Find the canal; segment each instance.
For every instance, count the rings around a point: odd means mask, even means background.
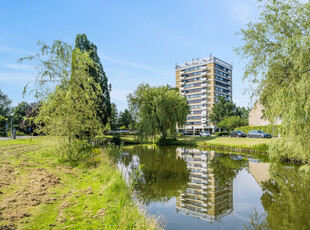
[[[159,216],[166,229],[175,229],[179,230],[186,229],[310,229],[310,173],[302,170],[296,166],[271,163],[267,160],[253,157],[230,154],[184,147],[161,147],[150,145],[137,145],[123,148],[123,153],[118,165],[127,180],[134,184],[134,194],[146,211],[152,215]]]

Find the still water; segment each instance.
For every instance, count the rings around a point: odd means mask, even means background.
[[[135,193],[139,200],[150,214],[160,216],[165,223],[165,229],[188,229],[310,229],[310,173],[299,170],[297,166],[290,166],[277,163],[269,163],[263,160],[251,157],[229,154],[223,154],[211,151],[180,147],[160,147],[143,145],[145,146],[133,146],[124,148],[124,152],[119,162],[119,167],[127,179],[136,181],[135,186]]]

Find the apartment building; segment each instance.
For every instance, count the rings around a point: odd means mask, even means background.
[[[176,85],[180,90],[181,94],[186,97],[187,100],[190,107],[190,113],[187,117],[187,121],[184,129],[191,133],[195,133],[197,134],[202,131],[208,131],[213,134],[216,130],[215,124],[210,123],[207,117],[216,101],[218,96],[224,96],[228,100],[232,100],[232,65],[215,57],[206,57],[208,58],[197,59],[180,65],[176,64],[175,71],[176,69]]]
[[[210,165],[211,160],[217,157],[214,151],[210,152],[196,149],[177,148],[177,156],[185,160],[190,173],[186,189],[176,200],[176,213],[178,213],[191,216],[212,222],[222,217],[230,214],[233,210],[233,179],[231,178],[224,184],[219,184],[214,174],[213,169]]]

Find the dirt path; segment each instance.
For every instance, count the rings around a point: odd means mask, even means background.
[[[55,202],[56,198],[51,195],[48,190],[52,187],[58,186],[61,182],[58,177],[44,168],[38,167],[31,161],[28,158],[24,153],[40,149],[40,146],[22,145],[17,145],[13,146],[9,146],[0,148],[0,159],[1,157],[0,166],[0,221],[5,221],[7,224],[0,226],[0,230],[7,229],[16,229],[16,223],[20,222],[23,223],[23,219],[30,216],[29,210],[38,205],[43,204],[49,204]],[[18,187],[18,190],[11,193],[11,187]]]

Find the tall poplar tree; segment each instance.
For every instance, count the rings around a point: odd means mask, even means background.
[[[89,69],[89,75],[93,78],[95,82],[99,84],[102,92],[98,99],[98,109],[97,113],[103,124],[103,126],[107,124],[111,116],[111,112],[112,108],[111,109],[110,94],[111,87],[112,86],[108,85],[108,79],[103,69],[103,67],[100,61],[100,59],[97,53],[97,46],[89,41],[87,38],[86,34],[79,34],[76,36],[75,43],[75,48],[76,48],[82,51],[88,52],[91,59],[92,59],[95,66],[94,67],[90,66]]]

